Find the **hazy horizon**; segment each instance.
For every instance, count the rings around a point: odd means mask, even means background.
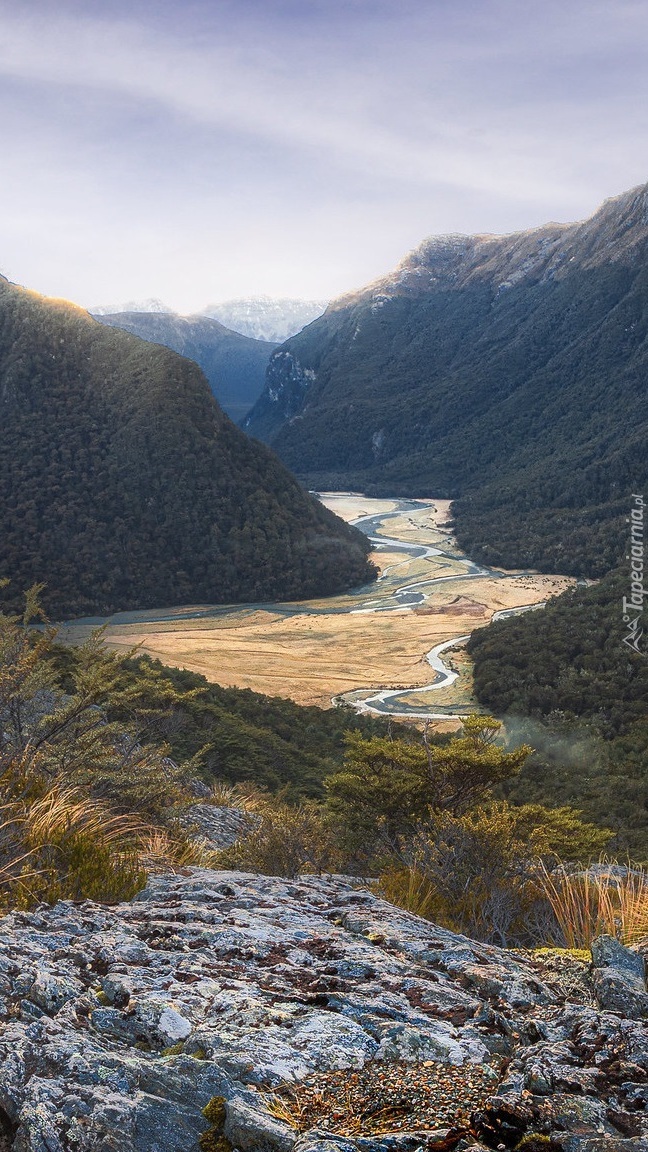
[[[3,180],[0,225],[0,270],[10,279],[46,294],[63,297],[87,307],[156,298],[185,315],[212,303],[253,295],[327,300],[382,276],[428,235],[454,232],[501,233],[589,216],[603,200],[645,181],[648,10],[641,3],[574,0],[525,9],[513,0],[496,0],[487,6],[462,0],[450,7],[439,0],[304,0],[194,0],[188,3],[106,0],[95,14],[80,0],[61,0],[55,11],[40,0],[25,0],[19,8],[0,0]]]

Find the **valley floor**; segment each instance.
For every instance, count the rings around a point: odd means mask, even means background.
[[[184,607],[172,610],[117,614],[107,621],[106,644],[121,652],[134,646],[165,663],[201,673],[212,682],[290,698],[302,704],[352,703],[358,709],[389,715],[453,719],[474,710],[470,664],[462,644],[472,630],[489,622],[496,614],[523,610],[565,590],[573,581],[566,577],[494,570],[475,564],[459,550],[447,526],[449,501],[370,499],[359,494],[325,493],[320,497],[329,508],[367,533],[375,548],[372,558],[381,572],[376,582],[338,597],[295,603]],[[80,643],[101,620],[79,620],[64,624],[60,637],[70,643]]]

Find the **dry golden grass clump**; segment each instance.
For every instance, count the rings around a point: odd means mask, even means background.
[[[568,948],[589,948],[593,939],[602,934],[613,935],[625,944],[631,944],[648,935],[648,868],[634,864],[620,865],[616,860],[604,860],[600,864],[581,871],[570,870],[564,865],[550,870],[544,866],[540,872],[540,883]]]
[[[167,871],[193,864],[210,866],[215,856],[199,844],[171,831],[147,823],[134,814],[116,813],[78,788],[54,786],[36,800],[18,799],[7,802],[0,809],[0,908],[25,908],[40,902],[52,903],[58,899],[91,899],[110,903],[131,898],[145,883],[148,874]]]

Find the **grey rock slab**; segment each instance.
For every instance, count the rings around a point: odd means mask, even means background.
[[[217,806],[203,802],[194,804],[185,809],[180,818],[181,823],[189,833],[202,840],[212,849],[221,849],[230,846],[253,830],[259,821],[258,817],[240,809]]]
[[[610,935],[605,935],[592,942],[593,976],[594,993],[601,1007],[634,1019],[648,1018],[648,994],[645,975],[645,963],[642,955],[623,946],[620,942]]]
[[[357,1142],[345,1137],[328,1133],[324,1131],[313,1130],[297,1138],[294,1147],[294,1152],[357,1152]]]
[[[85,987],[79,980],[67,975],[60,976],[49,971],[38,971],[28,993],[28,998],[45,1012],[53,1015],[68,1001],[74,999],[85,991]]]
[[[235,1098],[226,1104],[226,1118],[223,1133],[233,1146],[243,1152],[292,1152],[296,1139],[296,1132],[286,1124],[274,1118],[266,1111],[252,1105],[247,1101],[239,1098]]]
[[[359,1137],[356,1141],[357,1152],[434,1152],[435,1148],[447,1148],[451,1130],[446,1128],[414,1132],[403,1132],[392,1135],[387,1134],[368,1137]]]
[[[571,1136],[563,1136],[560,1142],[561,1152],[648,1152],[648,1139],[643,1137],[633,1138],[624,1138],[605,1135],[589,1136],[573,1135]]]
[[[648,1075],[648,1026],[618,1010],[602,1012],[578,1003],[567,1005],[538,979],[537,966],[525,957],[468,940],[388,904],[348,877],[304,877],[296,880],[193,868],[176,875],[155,877],[133,901],[112,907],[67,901],[0,919],[0,1107],[17,1130],[15,1152],[195,1152],[200,1135],[210,1128],[201,1112],[213,1098],[225,1100],[225,1134],[240,1152],[347,1152],[416,1152],[418,1133],[343,1138],[321,1131],[300,1136],[270,1113],[261,1090],[339,1070],[395,1061],[412,1068],[425,1059],[458,1065],[487,1060],[494,1051],[513,1058],[499,1098],[521,1132],[534,1116],[570,1136],[619,1136],[606,1115],[610,1108],[621,1124],[626,1100],[640,1103]]]
[[[294,1152],[434,1152],[435,1147],[446,1148],[451,1129],[438,1129],[421,1132],[402,1133],[353,1138],[334,1135],[323,1130],[314,1130],[298,1139],[294,1146]]]
[[[131,1141],[128,1147],[133,1152],[166,1152],[171,1148],[176,1152],[196,1152],[200,1136],[209,1130],[209,1125],[200,1112],[171,1100],[142,1093],[138,1098]]]
[[[614,937],[606,934],[599,937],[592,942],[591,949],[593,966],[597,968],[612,967],[625,972],[645,983],[645,964],[642,956],[624,945]]]
[[[595,972],[593,976],[594,989],[597,1000],[601,1007],[634,1019],[643,1019],[648,1018],[648,994],[639,986],[638,982],[615,969],[609,968],[604,968]]]

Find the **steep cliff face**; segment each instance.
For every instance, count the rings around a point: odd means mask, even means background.
[[[590,221],[567,225],[554,224],[512,236],[438,237],[423,242],[390,276],[333,303],[322,318],[274,353],[264,393],[244,424],[246,430],[269,441],[287,463],[313,486],[351,486],[382,494],[453,496],[460,541],[486,561],[597,575],[619,559],[621,519],[629,493],[646,480],[645,439],[648,429],[642,399],[648,362],[648,188],[640,188],[605,203]]]
[[[303,406],[308,388],[316,379],[315,371],[311,368],[305,368],[290,350],[281,348],[271,356],[265,375],[265,388],[254,409],[254,435],[264,441],[283,423],[296,417]],[[241,422],[243,428],[251,427],[248,415]]]

